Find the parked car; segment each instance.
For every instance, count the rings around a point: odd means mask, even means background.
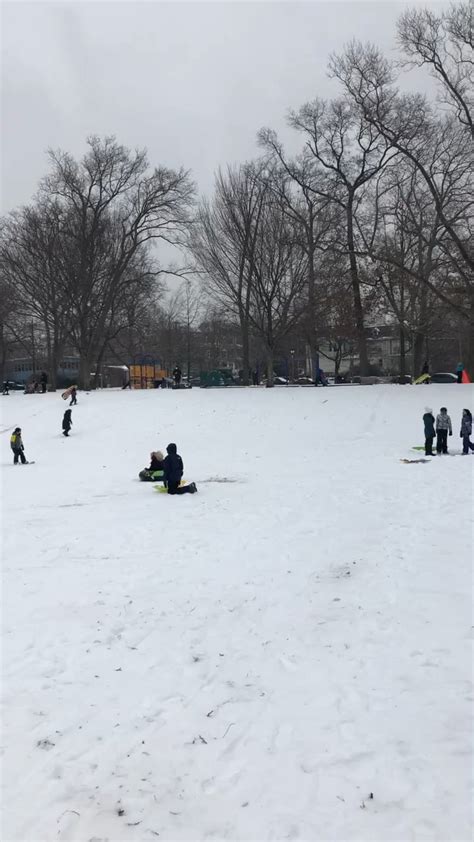
[[[296,386],[297,385],[304,386],[314,386],[314,382],[311,377],[305,376],[299,376],[295,381]]]
[[[25,391],[25,384],[23,383],[14,382],[10,380],[8,380],[8,389],[11,391]]]
[[[433,383],[444,384],[457,383],[457,377],[455,374],[448,372],[434,372],[430,377],[430,382]]]

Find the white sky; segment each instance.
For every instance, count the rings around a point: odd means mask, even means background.
[[[45,3],[7,2],[2,4],[1,141],[1,204],[3,213],[29,200],[48,165],[45,153],[48,147],[60,147],[80,157],[88,134],[115,134],[120,142],[133,147],[147,147],[152,165],[184,166],[191,169],[201,191],[210,191],[217,165],[245,160],[257,155],[256,132],[265,124],[284,132],[286,111],[316,96],[337,96],[337,84],[326,77],[327,56],[352,38],[374,41],[389,53],[394,50],[395,22],[402,9],[414,2],[266,2],[174,2],[73,2]]]

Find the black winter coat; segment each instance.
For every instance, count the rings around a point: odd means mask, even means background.
[[[434,416],[430,413],[426,413],[423,415],[424,429],[425,433],[425,437],[435,437],[435,429],[434,425],[435,421]]]
[[[163,464],[164,472],[164,476],[167,483],[179,483],[182,478],[184,470],[183,462],[179,454],[171,452],[166,457]]]

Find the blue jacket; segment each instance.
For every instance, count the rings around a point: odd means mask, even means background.
[[[461,437],[469,437],[472,433],[472,416],[468,415],[463,415],[461,423]]]

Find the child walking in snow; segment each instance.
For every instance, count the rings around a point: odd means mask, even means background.
[[[463,409],[463,413],[461,423],[461,428],[460,435],[463,440],[463,454],[466,455],[468,454],[470,450],[474,451],[474,443],[471,443],[470,437],[472,433],[472,415],[469,409]]]
[[[22,440],[21,432],[21,428],[16,427],[12,434],[10,438],[10,445],[14,455],[14,464],[18,464],[18,460],[20,459],[22,465],[28,463],[24,454],[24,446]]]
[[[67,438],[72,425],[72,418],[71,420],[72,411],[71,409],[67,409],[64,414],[62,425],[63,435]]]
[[[165,484],[167,488],[167,493],[173,495],[181,495],[187,493],[195,493],[197,489],[194,482],[185,486],[180,485],[184,470],[184,465],[182,460],[177,451],[176,444],[170,443],[167,447],[167,455],[163,463],[164,471]]]
[[[436,449],[438,454],[448,454],[447,443],[448,431],[450,436],[452,436],[452,425],[450,417],[447,412],[447,407],[441,407],[440,412],[437,416],[436,421],[436,426],[437,442]]]
[[[69,406],[76,405],[77,403],[77,390],[75,386],[73,386],[70,393],[71,400]]]
[[[432,409],[428,407],[425,407],[425,412],[423,416],[425,439],[425,455],[434,455],[432,450],[433,442],[435,435],[435,419],[432,412]]]

